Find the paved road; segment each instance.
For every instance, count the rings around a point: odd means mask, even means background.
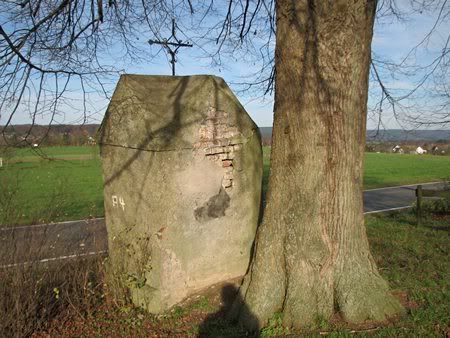
[[[89,256],[107,253],[107,235],[103,217],[98,219],[66,222],[51,224],[35,225],[0,229],[0,268],[15,266],[37,261],[46,262],[55,260],[68,259],[81,256]],[[364,192],[364,213],[370,213],[407,208],[415,201],[415,185],[368,190]],[[432,184],[423,184],[424,189],[442,189],[443,183],[434,183]]]
[[[417,185],[409,185],[405,186],[374,189],[364,191],[364,213],[372,213],[407,208],[411,206],[416,199],[415,192]],[[428,184],[422,184],[424,189],[444,189],[444,183],[430,183]]]
[[[98,219],[66,222],[50,224],[37,225],[0,229],[0,267],[11,266],[36,261],[44,262],[59,259],[68,259],[79,256],[86,256],[106,253],[107,249],[107,236],[104,218]]]

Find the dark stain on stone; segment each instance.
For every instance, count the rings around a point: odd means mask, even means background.
[[[196,220],[200,222],[204,222],[213,219],[225,216],[225,211],[230,205],[230,197],[222,186],[218,194],[213,196],[202,206],[194,210],[194,215]]]

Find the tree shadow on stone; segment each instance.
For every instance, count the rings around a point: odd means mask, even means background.
[[[200,326],[198,336],[199,338],[210,337],[259,337],[259,329],[249,333],[242,324],[235,319],[236,316],[232,313],[237,303],[240,303],[240,312],[245,311],[247,320],[253,321],[247,326],[259,328],[259,325],[257,318],[253,315],[239,293],[239,289],[234,285],[230,284],[226,284],[221,291],[221,306],[219,310],[206,318]]]
[[[105,177],[104,182],[105,186],[109,185],[124,173],[128,171],[129,167],[134,163],[141,154],[142,151],[152,151],[148,148],[154,140],[158,139],[160,143],[159,146],[162,149],[169,147],[170,143],[176,138],[182,128],[184,127],[181,122],[182,105],[181,102],[184,96],[189,83],[189,77],[182,77],[172,92],[168,93],[168,97],[174,97],[173,102],[173,117],[165,125],[153,130],[149,121],[143,121],[145,124],[148,131],[147,135],[141,140],[138,146],[130,147],[126,145],[111,143],[108,140],[112,128],[117,128],[117,126],[111,123],[112,127],[110,126],[108,121],[111,119],[112,110],[108,107],[103,120],[99,129],[100,138],[99,143],[101,145],[135,150],[128,158],[124,160],[122,165],[108,177]],[[193,123],[197,123],[200,121],[195,121]]]

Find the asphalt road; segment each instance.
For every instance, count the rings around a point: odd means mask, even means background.
[[[404,186],[374,189],[364,191],[364,213],[373,213],[406,208],[410,207],[416,199],[415,192],[417,185],[408,185]],[[422,184],[423,189],[434,189],[438,190],[444,188],[444,183],[430,183],[428,184]]]
[[[107,235],[104,218],[97,219],[27,226],[0,229],[0,267],[7,267],[26,264],[37,261],[46,262],[54,260],[69,259],[76,257],[102,254],[106,254],[107,250]]]
[[[37,225],[24,226],[9,228],[0,228],[0,268],[4,268],[27,264],[34,262],[46,262],[98,255],[107,253],[107,235],[104,218],[97,219]],[[366,190],[364,194],[364,213],[372,213],[400,209],[410,207],[415,200],[415,190],[417,185],[404,186]],[[421,184],[426,189],[438,189],[443,187],[442,183]]]

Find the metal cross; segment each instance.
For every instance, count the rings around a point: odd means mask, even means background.
[[[172,76],[176,75],[175,74],[176,53],[177,53],[179,48],[182,47],[192,47],[193,45],[188,42],[184,43],[183,42],[183,41],[178,39],[175,34],[176,26],[175,21],[176,20],[172,19],[172,32],[171,36],[167,39],[163,39],[163,41],[155,40],[151,39],[147,42],[151,45],[153,44],[157,44],[161,45],[167,50],[171,57],[170,63],[172,64]]]

